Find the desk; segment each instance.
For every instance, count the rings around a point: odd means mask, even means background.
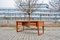
[[[40,35],[39,30],[40,30],[39,27],[42,27],[42,31],[43,31],[42,33],[44,33],[44,26],[44,21],[29,21],[31,22],[27,21],[16,21],[16,31],[19,32],[21,31],[18,31],[18,25],[22,25],[24,31],[24,26],[27,26],[32,25],[37,27],[38,31],[38,35]]]

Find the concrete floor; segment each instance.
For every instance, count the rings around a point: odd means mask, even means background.
[[[0,40],[60,40],[60,27],[52,28],[47,27],[49,28],[46,27],[45,29],[45,33],[42,35],[38,36],[37,34],[37,30],[25,30],[22,32],[18,32],[18,33],[14,30],[16,29],[5,28],[1,28],[0,26]]]

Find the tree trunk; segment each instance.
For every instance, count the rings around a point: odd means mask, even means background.
[[[28,13],[29,17],[28,16],[29,21],[28,19],[28,25],[27,25],[29,28],[30,24],[30,13]]]

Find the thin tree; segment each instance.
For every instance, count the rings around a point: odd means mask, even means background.
[[[36,7],[37,5],[37,1],[39,0],[16,0],[15,3],[16,3],[18,8],[22,11],[27,13],[29,17],[28,16],[29,20],[29,24],[30,22],[31,16],[30,18],[31,13],[35,12],[33,11],[37,9]]]
[[[49,3],[54,9],[51,10],[54,11],[60,11],[60,0],[53,0],[49,1]],[[57,23],[57,19],[58,21],[57,16],[58,15],[53,15],[55,16],[55,23]]]
[[[9,19],[11,18],[4,16],[5,21],[6,19],[7,24],[9,24]]]

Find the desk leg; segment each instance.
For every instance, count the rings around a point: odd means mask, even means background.
[[[38,28],[38,35],[40,35],[39,32],[39,25]]]
[[[38,35],[40,35],[39,32],[39,21],[37,24],[38,31]]]
[[[18,32],[18,24],[16,22],[16,32]]]
[[[23,32],[24,30],[24,25],[23,27]]]
[[[44,26],[42,26],[43,33],[44,35]]]

